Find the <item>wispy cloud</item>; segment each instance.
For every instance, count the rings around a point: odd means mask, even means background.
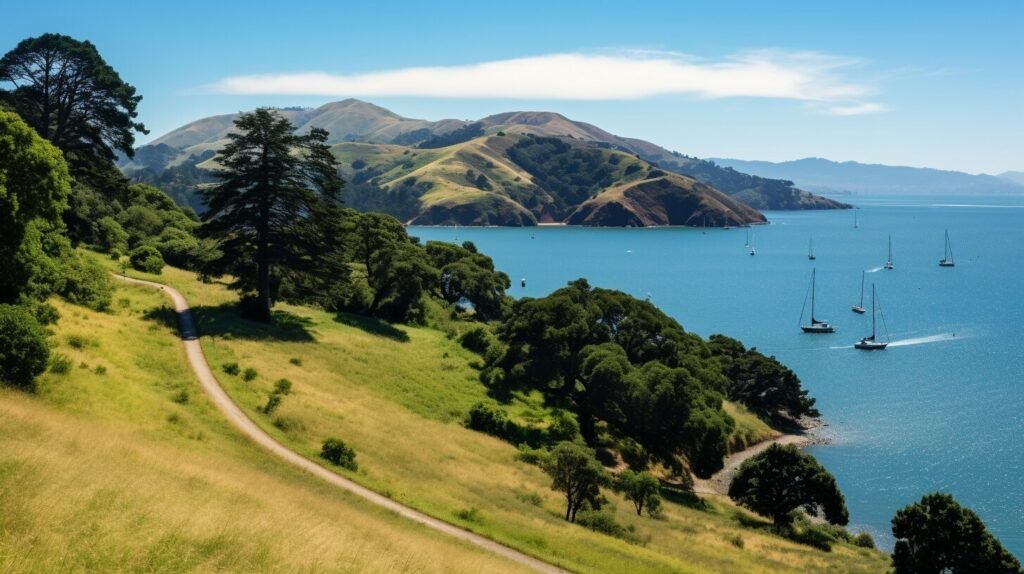
[[[231,94],[346,96],[409,96],[453,98],[553,99],[566,100],[629,100],[680,94],[712,99],[740,97],[784,99],[808,102],[826,113],[850,115],[883,111],[885,106],[867,100],[875,91],[871,86],[848,79],[847,72],[857,64],[856,60],[809,52],[753,51],[718,60],[711,60],[667,52],[631,50],[612,53],[567,53],[491,61],[467,65],[407,68],[354,74],[333,74],[314,72],[237,76],[227,77],[207,88],[213,92]]]

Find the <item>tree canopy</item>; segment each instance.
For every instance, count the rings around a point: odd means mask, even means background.
[[[547,459],[543,461],[542,467],[552,480],[551,488],[564,494],[567,502],[565,519],[574,523],[578,512],[586,502],[594,509],[599,509],[603,502],[600,492],[600,487],[609,484],[611,478],[595,457],[592,450],[578,443],[563,441],[555,446]]]
[[[1022,571],[1019,561],[988,531],[980,518],[971,510],[962,506],[949,494],[933,493],[924,496],[921,500],[897,511],[892,521],[892,531],[896,540],[893,556],[894,574],[963,574],[981,572],[992,574],[1018,574]]]
[[[818,416],[819,412],[814,408],[815,400],[808,396],[808,391],[802,388],[800,380],[795,373],[773,357],[767,357],[753,348],[747,350],[740,341],[718,334],[710,336],[708,346],[712,355],[716,357],[727,380],[726,392],[729,399],[743,404],[762,417],[778,423],[790,423],[804,416]]]
[[[692,471],[703,478],[720,469],[734,421],[722,410],[722,377],[702,341],[647,301],[641,301],[621,292],[591,287],[581,278],[543,298],[517,300],[496,332],[508,349],[489,363],[488,380],[540,389],[554,403],[566,403],[578,416],[582,436],[591,446],[597,443],[600,425],[615,438],[632,439],[651,457],[678,471],[683,469],[679,456],[684,455]]]
[[[229,135],[229,142],[218,156],[220,184],[200,191],[209,209],[203,215],[202,235],[218,240],[220,255],[209,263],[219,273],[230,273],[236,277],[233,287],[244,292],[255,292],[260,318],[268,320],[281,275],[331,272],[318,265],[321,255],[337,248],[318,241],[319,234],[312,231],[337,221],[335,216],[340,209],[340,192],[343,182],[337,172],[337,165],[326,144],[328,132],[315,128],[305,135],[297,135],[291,122],[269,109],[262,108],[242,115],[234,122],[237,130]]]
[[[0,99],[20,115],[40,135],[62,150],[75,175],[104,170],[112,163],[118,152],[132,157],[135,132],[148,133],[143,124],[136,121],[138,104],[142,98],[132,86],[123,81],[115,70],[106,63],[92,43],[57,34],[46,34],[23,40],[0,60]]]
[[[21,246],[30,222],[38,220],[52,226],[60,226],[60,214],[67,208],[67,197],[70,192],[70,180],[67,168],[59,150],[40,137],[14,113],[0,110],[0,302],[14,302],[30,278],[28,270],[15,255]]]
[[[739,504],[773,520],[777,532],[792,523],[791,512],[802,507],[809,515],[817,516],[822,512],[827,521],[833,524],[846,525],[849,520],[844,498],[833,476],[810,455],[802,452],[793,445],[772,444],[767,450],[745,461],[729,486],[728,495]]]

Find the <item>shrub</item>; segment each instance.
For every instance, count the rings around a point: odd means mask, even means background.
[[[739,549],[743,549],[745,546],[745,542],[742,536],[738,534],[732,536],[727,538],[728,542],[729,542],[734,546]]]
[[[354,471],[359,468],[355,460],[356,454],[354,450],[345,444],[342,440],[334,438],[329,438],[322,445],[321,457],[335,465]]]
[[[465,348],[480,355],[484,355],[491,346],[498,341],[490,329],[482,325],[477,325],[464,332],[459,338],[459,343]]]
[[[129,261],[133,269],[147,273],[156,274],[160,274],[164,265],[164,260],[161,254],[157,248],[151,245],[142,245],[131,252],[129,256]]]
[[[49,364],[49,369],[51,373],[63,375],[69,373],[72,367],[72,361],[65,355],[56,352],[51,358]]]
[[[94,338],[79,334],[71,334],[66,337],[68,343],[72,348],[81,350],[87,347],[91,347],[98,346],[98,341]]]
[[[482,523],[483,521],[481,513],[477,508],[472,507],[467,509],[462,509],[454,513],[456,517],[467,522]]]
[[[242,379],[247,382],[253,381],[258,375],[257,369],[251,368],[246,368],[242,374]]]
[[[282,378],[275,382],[273,394],[286,395],[290,394],[292,387],[292,383],[287,379]]]
[[[105,375],[107,371],[106,367],[102,365],[98,365],[94,370],[95,375]]]
[[[480,402],[471,407],[466,422],[466,426],[471,429],[501,438],[506,438],[509,434],[513,424],[508,419],[503,409],[496,403],[492,401]]]
[[[262,409],[263,413],[267,415],[271,415],[280,405],[282,400],[282,395],[275,393],[271,393],[268,397],[267,402]]]
[[[189,394],[187,390],[181,390],[172,397],[172,401],[179,404],[187,404],[189,401]]]
[[[289,359],[289,363],[296,366],[302,366],[302,363],[303,364],[301,359],[297,357],[291,357],[293,358]]]
[[[521,444],[518,448],[518,452],[516,456],[516,460],[530,464],[541,466],[547,461],[550,455],[549,451],[543,448],[532,448],[526,444]]]
[[[854,545],[862,548],[875,549],[876,547],[875,543],[872,537],[869,532],[863,531],[865,532],[861,532],[854,537],[852,542]]]
[[[45,371],[51,354],[46,340],[46,331],[33,314],[24,307],[8,305],[0,305],[0,380],[23,390],[34,390],[34,378]]]
[[[576,516],[576,523],[594,531],[635,543],[639,541],[635,533],[635,529],[632,525],[626,527],[616,521],[614,515],[610,512],[606,512],[587,509],[582,509]]]
[[[222,370],[227,374],[233,376],[237,376],[240,372],[239,366],[237,362],[231,362],[222,364]]]

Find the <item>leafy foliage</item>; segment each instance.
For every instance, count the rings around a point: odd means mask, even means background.
[[[129,262],[134,269],[144,272],[154,274],[160,274],[164,266],[164,261],[159,251],[151,245],[142,245],[131,252],[129,256]]]
[[[941,573],[960,574],[979,572],[998,574],[1019,574],[1022,570],[1019,561],[988,531],[979,517],[971,510],[962,506],[949,494],[933,493],[924,496],[921,500],[897,511],[892,521],[892,530],[896,540],[893,556],[894,574],[937,574]]]
[[[355,451],[340,439],[334,438],[329,438],[322,444],[321,457],[335,465],[354,471],[359,469],[355,459],[356,455]]]
[[[534,181],[550,192],[555,197],[557,210],[563,217],[566,211],[585,201],[600,190],[613,184],[617,167],[605,161],[605,154],[599,149],[587,146],[574,145],[559,138],[530,136],[522,139],[507,150],[507,155],[534,177]]]
[[[23,307],[4,304],[0,304],[0,380],[22,390],[34,390],[34,378],[46,370],[50,353],[46,338],[46,332],[31,312]]]
[[[136,122],[138,104],[142,98],[133,87],[122,80],[116,71],[105,62],[92,43],[57,34],[46,34],[23,40],[0,60],[0,84],[8,84],[8,89],[0,91],[0,98],[14,109],[40,135],[62,150],[76,178],[88,179],[93,174],[104,171],[110,166],[119,152],[132,157],[135,132],[148,133],[143,124]]]
[[[590,444],[597,444],[599,420],[613,437],[632,439],[652,457],[676,470],[682,470],[678,455],[685,455],[691,468],[698,476],[707,476],[720,469],[734,421],[721,409],[723,381],[703,342],[647,301],[641,301],[621,292],[591,287],[581,278],[543,298],[516,300],[497,333],[507,348],[503,355],[491,357],[485,377],[492,385],[523,386],[539,389],[553,403],[567,403],[578,416],[582,436]]]
[[[567,502],[565,520],[575,522],[577,514],[586,502],[594,510],[600,509],[604,501],[599,488],[610,483],[608,474],[595,457],[593,451],[581,444],[563,441],[552,449],[549,457],[542,463],[542,467],[552,480],[551,488],[564,494]]]
[[[722,371],[728,380],[726,392],[729,399],[743,404],[764,418],[778,422],[792,421],[803,416],[818,416],[819,412],[814,407],[815,399],[809,397],[796,374],[772,357],[766,357],[754,348],[746,349],[741,342],[716,333],[710,337],[708,347],[721,365]]]
[[[810,455],[802,452],[793,445],[781,446],[773,443],[768,449],[744,462],[729,487],[728,495],[739,504],[772,519],[777,532],[792,523],[792,511],[802,508],[814,517],[823,512],[825,519],[832,524],[844,525],[848,523],[848,514],[843,496],[838,487],[833,476]]]
[[[23,243],[30,224],[37,220],[52,228],[60,225],[60,215],[67,207],[67,197],[70,192],[70,181],[67,168],[59,150],[40,137],[15,114],[0,110],[0,302],[14,302],[32,278],[31,263],[16,255],[19,250],[24,251]]]
[[[440,296],[450,303],[457,303],[464,300],[471,304],[478,319],[485,321],[500,318],[507,303],[505,291],[511,287],[511,281],[505,273],[496,270],[491,258],[478,252],[474,244],[466,241],[462,246],[434,241],[429,241],[425,247],[426,253],[434,267],[440,271]]]
[[[649,515],[656,514],[660,508],[661,501],[660,494],[660,483],[654,476],[646,472],[637,472],[630,470],[624,470],[616,477],[614,485],[616,490],[622,493],[634,506],[639,517],[646,508]]]

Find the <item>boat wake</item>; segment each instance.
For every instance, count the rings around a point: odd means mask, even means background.
[[[953,333],[944,333],[942,334],[891,341],[888,346],[889,348],[910,346],[941,342],[967,338],[969,335]],[[852,345],[831,346],[827,348],[830,350],[853,349],[855,347]]]
[[[945,333],[936,335],[912,338],[894,341],[889,344],[889,347],[901,347],[940,342],[965,338],[964,334],[959,336],[955,333]]]
[[[883,269],[883,267],[881,266],[865,270],[866,273],[874,273],[879,271]]]

